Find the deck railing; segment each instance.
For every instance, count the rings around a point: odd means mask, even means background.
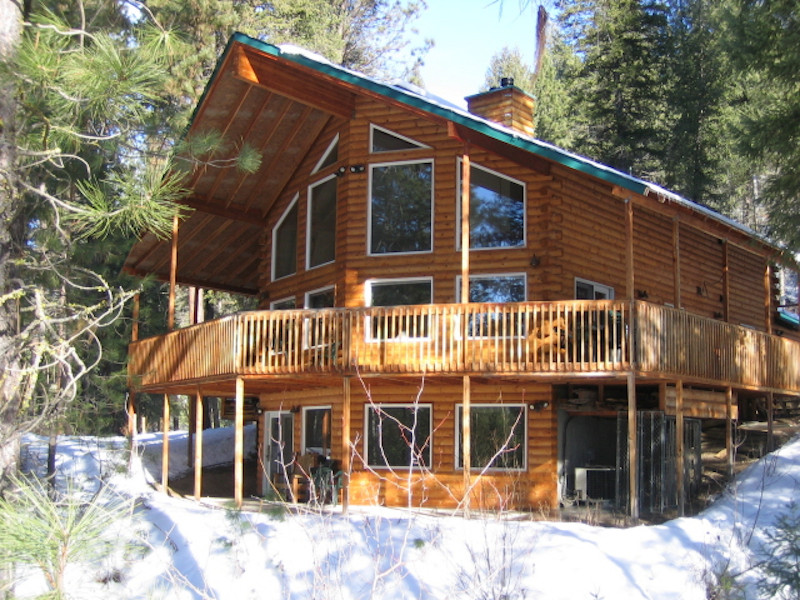
[[[131,344],[129,373],[144,386],[213,378],[228,375],[274,375],[359,372],[365,374],[547,373],[620,373],[634,368],[641,372],[664,374],[736,385],[793,390],[800,390],[800,343],[665,307],[638,301],[632,305],[625,301],[573,301],[554,302],[488,303],[246,312]]]

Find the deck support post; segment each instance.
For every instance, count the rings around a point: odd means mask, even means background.
[[[169,479],[169,452],[170,448],[169,439],[170,409],[170,400],[168,394],[164,394],[163,398],[162,425],[163,432],[162,439],[162,476],[161,480],[162,488],[166,491],[168,487]]]
[[[631,370],[627,375],[628,417],[628,449],[629,471],[629,508],[630,516],[634,519],[638,519],[639,515],[638,496],[638,471],[637,428],[637,408],[635,382],[635,374]]]
[[[727,472],[729,478],[733,477],[734,469],[734,459],[733,436],[733,421],[732,417],[733,409],[733,391],[731,386],[726,389],[726,436],[725,440],[726,444]]]
[[[194,496],[196,500],[200,499],[202,492],[202,481],[203,429],[203,398],[200,390],[198,390],[194,400],[194,428],[195,432],[194,441]]]
[[[348,513],[349,503],[349,488],[351,472],[350,424],[351,418],[351,378],[347,376],[343,378],[342,435],[342,444],[341,448],[342,456],[342,469],[345,479],[342,489],[342,509],[344,514]]]
[[[680,309],[682,300],[681,295],[681,265],[680,242],[680,221],[677,215],[673,219],[673,269],[674,295],[673,300],[675,308]]]
[[[771,452],[775,449],[774,440],[774,393],[769,391],[767,398],[767,452]]]
[[[461,446],[462,458],[464,496],[462,501],[465,515],[469,516],[470,504],[471,470],[471,442],[470,419],[471,393],[471,380],[470,376],[463,376],[462,420],[461,424],[462,430],[462,448]]]
[[[173,218],[173,223],[171,247],[170,278],[170,283],[168,303],[168,322],[167,327],[169,331],[175,330],[175,299],[177,280],[178,241],[179,225],[179,216],[176,214]]]
[[[681,379],[676,382],[676,487],[678,498],[678,504],[679,516],[685,516],[685,489],[684,464],[685,460],[684,433],[684,402],[683,383]]]
[[[244,426],[244,379],[237,376],[235,384],[235,417],[234,426],[235,430],[234,443],[234,503],[237,508],[241,508],[243,501],[243,458],[244,436],[243,428]]]

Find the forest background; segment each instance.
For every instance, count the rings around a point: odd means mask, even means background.
[[[146,228],[168,236],[174,214],[180,214],[181,174],[198,162],[214,163],[222,141],[213,132],[198,140],[181,135],[229,37],[236,30],[272,43],[291,43],[317,52],[336,63],[386,81],[407,80],[424,87],[419,71],[434,40],[420,39],[413,22],[427,8],[422,0],[0,0],[0,389],[0,473],[11,465],[19,438],[26,432],[101,435],[119,433],[126,425],[126,352],[132,329],[131,297],[141,291],[140,337],[166,331],[167,289],[160,282],[135,280],[121,274],[121,265],[138,234]],[[539,22],[529,41],[538,48],[534,64],[525,64],[518,49],[500,48],[487,68],[486,89],[505,76],[536,97],[536,137],[665,187],[731,217],[784,245],[789,253],[800,250],[800,77],[800,6],[792,0],[557,0],[541,4],[505,0],[503,10],[539,10]],[[251,301],[208,290],[201,296],[206,319],[253,306]],[[259,155],[251,148],[239,147],[235,166],[247,172],[258,168]],[[161,400],[151,403],[142,398],[138,409],[156,428]],[[188,322],[188,294],[180,294],[178,325]],[[172,158],[178,146],[191,161],[177,165]]]

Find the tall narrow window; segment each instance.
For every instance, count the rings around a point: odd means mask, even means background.
[[[309,269],[334,261],[335,255],[337,180],[336,176],[331,176],[309,187],[308,206],[307,265]]]
[[[369,243],[369,254],[430,252],[432,248],[433,180],[433,162],[428,160],[413,162],[372,165],[370,169]]]
[[[521,470],[526,469],[526,405],[473,405],[470,409],[470,458],[471,468],[478,470],[484,469]],[[459,404],[456,411],[456,468],[462,468],[462,408]]]
[[[496,172],[472,165],[470,173],[470,249],[486,249],[525,246],[525,188],[524,184]],[[458,239],[460,243],[460,218],[458,218]],[[460,203],[458,203],[458,212],[460,215]]]
[[[275,280],[295,273],[297,266],[297,198],[296,196],[273,229],[272,254],[272,279]]]
[[[307,407],[303,409],[303,447],[304,453],[312,452],[326,457],[330,456],[331,442],[331,406],[324,407]]]

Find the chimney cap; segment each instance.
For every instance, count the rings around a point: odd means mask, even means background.
[[[514,78],[512,77],[502,77],[500,80],[500,86],[501,88],[514,86]]]

